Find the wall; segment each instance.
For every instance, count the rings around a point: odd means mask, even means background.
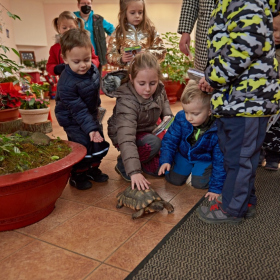
[[[2,26],[2,32],[0,32],[0,44],[4,45],[10,48],[14,48],[17,49],[15,42],[14,35],[15,37],[13,23],[14,20],[10,18],[7,14],[7,12],[1,5],[0,7],[0,23]],[[12,13],[9,0],[1,0],[1,4]],[[19,61],[18,56],[11,51],[11,52],[7,54],[9,58],[16,61],[17,62]],[[6,35],[6,29],[10,30],[9,31],[9,39]],[[3,52],[2,49],[1,52]]]
[[[78,10],[76,0],[71,0],[69,4],[65,3],[61,4],[53,3],[39,3],[35,4],[34,0],[1,0],[1,2],[17,4],[13,6],[16,11],[20,7],[22,7],[19,12],[18,15],[26,21],[25,26],[27,23],[31,26],[35,25],[36,33],[31,32],[32,38],[25,40],[24,44],[28,43],[30,39],[30,45],[22,45],[20,41],[16,41],[21,45],[17,45],[17,50],[27,50],[35,52],[36,60],[39,61],[42,59],[48,59],[50,47],[55,43],[55,35],[56,33],[52,25],[52,20],[65,10],[74,11]],[[159,4],[153,3],[147,3],[147,13],[155,25],[159,33],[163,33],[167,31],[176,32],[177,30],[181,8],[181,3],[176,2],[174,3],[163,3]],[[100,14],[108,21],[116,26],[119,7],[117,0],[115,4],[96,4],[93,0],[93,8],[95,13]],[[15,24],[16,32],[21,35],[21,41],[23,37],[27,38],[27,30],[20,24]],[[40,46],[35,46],[37,36],[40,36]],[[41,20],[34,20],[34,15],[44,18],[44,22]],[[44,46],[42,35],[46,37],[46,46]],[[32,9],[32,16],[29,14]],[[34,9],[37,11],[34,13]]]

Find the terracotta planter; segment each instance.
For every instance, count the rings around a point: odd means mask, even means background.
[[[12,109],[8,109],[0,110],[0,122],[5,122],[15,120],[19,118],[19,109],[17,108],[10,108]]]
[[[178,91],[177,92],[177,100],[180,101],[181,96],[187,84],[188,84],[189,78],[188,79],[187,77],[186,82],[185,84],[181,84],[181,85]]]
[[[0,176],[0,231],[11,230],[26,226],[36,222],[42,219],[51,213],[54,209],[56,200],[60,197],[67,183],[70,174],[71,168],[74,164],[80,161],[86,155],[86,148],[79,144],[72,142],[67,142],[72,149],[72,152],[64,158],[45,166],[33,169],[20,173],[16,173]]]
[[[163,81],[167,95],[168,99],[170,104],[172,104],[176,103],[177,99],[177,93],[179,90],[181,86],[180,82],[174,82],[170,80],[167,80]]]
[[[37,123],[46,122],[47,121],[50,109],[49,106],[48,108],[36,109],[19,109],[19,112],[22,118],[22,121],[27,124],[33,124]]]

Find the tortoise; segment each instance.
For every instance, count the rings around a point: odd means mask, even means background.
[[[119,208],[125,206],[138,211],[132,214],[132,218],[135,219],[142,217],[145,213],[149,213],[161,211],[165,208],[167,209],[168,213],[172,213],[174,211],[174,207],[168,202],[163,200],[156,191],[151,188],[144,190],[138,190],[137,188],[133,189],[129,186],[122,192],[117,195],[118,202],[116,207]]]

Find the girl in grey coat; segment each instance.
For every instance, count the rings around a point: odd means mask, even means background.
[[[163,119],[168,116],[172,116],[172,114],[163,84],[160,81],[160,68],[155,56],[147,52],[136,54],[128,70],[122,70],[109,73],[102,79],[102,89],[107,96],[117,98],[116,104],[113,111],[113,115],[108,119],[108,134],[114,144],[121,152],[115,169],[125,180],[131,181],[132,189],[136,185],[139,190],[148,188],[149,183],[142,174],[142,171],[152,175],[157,175],[159,167],[159,158],[158,154],[161,144],[161,140],[151,132],[156,128],[156,124],[159,118]],[[123,82],[126,76],[128,76],[127,82]]]

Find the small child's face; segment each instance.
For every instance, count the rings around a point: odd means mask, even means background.
[[[149,99],[155,92],[157,88],[159,81],[158,72],[154,69],[147,68],[138,72],[138,73],[134,80],[132,80],[131,75],[129,75],[132,83],[137,93],[145,99]]]
[[[143,9],[144,9],[143,5],[144,5],[142,1],[132,1],[129,3],[128,4],[126,12],[126,16],[128,23],[133,24],[131,25],[138,26],[143,20]]]
[[[186,119],[194,126],[199,126],[203,124],[211,114],[211,112],[210,105],[206,104],[206,106],[200,99],[196,98],[189,103],[187,104],[182,104],[183,109],[185,112]]]
[[[71,29],[76,29],[77,27],[77,25],[76,25],[74,20],[70,19],[67,19],[65,18],[61,20],[58,26],[58,30],[59,34],[63,34],[67,31]]]
[[[68,64],[72,71],[78,74],[84,74],[90,69],[91,65],[91,56],[92,52],[91,48],[81,47],[75,47],[69,51],[66,51],[66,57],[64,57],[64,60],[66,64]]]
[[[273,32],[274,40],[276,45],[280,44],[280,15],[278,16],[273,18]]]

